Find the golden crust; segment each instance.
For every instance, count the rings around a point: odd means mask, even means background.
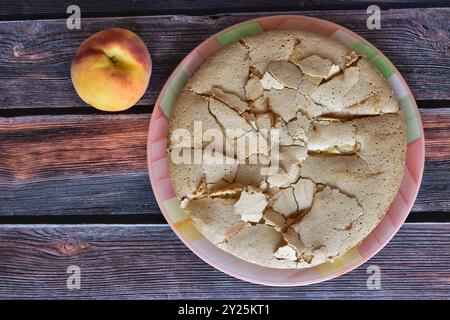
[[[169,130],[170,137],[178,127],[194,133],[193,120],[203,121],[203,130],[216,129],[224,140],[234,143],[245,137],[228,137],[225,129],[241,129],[245,136],[264,138],[269,148],[264,152],[244,150],[246,161],[255,155],[260,156],[257,162],[220,165],[188,164],[176,165],[169,156],[169,172],[177,196],[182,200],[196,227],[205,237],[222,249],[244,260],[264,266],[278,268],[304,268],[319,264],[339,256],[357,244],[372,231],[383,217],[399,188],[403,174],[406,148],[406,128],[402,112],[384,78],[367,60],[331,39],[303,31],[271,31],[247,38],[221,49],[207,60],[192,77],[175,103]],[[182,142],[172,138],[169,143],[169,155],[181,150],[193,154],[198,148],[201,155],[210,143]],[[225,153],[218,158],[233,160],[239,150],[231,154]],[[279,141],[269,141],[274,133],[279,134]],[[272,156],[278,151],[277,162]]]

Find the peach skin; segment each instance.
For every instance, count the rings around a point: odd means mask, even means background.
[[[148,86],[151,73],[151,59],[148,49],[139,36],[129,30],[118,28],[112,28],[95,33],[81,44],[72,62],[71,69],[71,79],[76,91],[82,100],[96,108],[105,111],[119,111],[127,109],[136,104],[144,94]]]

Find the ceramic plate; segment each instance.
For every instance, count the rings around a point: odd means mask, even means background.
[[[172,73],[162,90],[155,105],[150,124],[148,140],[148,166],[152,187],[161,211],[176,234],[192,251],[210,265],[236,278],[255,283],[274,286],[300,286],[324,281],[344,274],[364,263],[382,249],[400,228],[411,210],[419,189],[424,165],[424,136],[418,108],[409,88],[402,76],[389,60],[377,49],[364,39],[353,32],[339,25],[316,18],[294,15],[271,16],[254,19],[230,27],[210,37],[188,54]],[[168,172],[167,148],[169,120],[174,103],[186,82],[206,59],[219,49],[244,37],[254,35],[266,30],[305,30],[329,37],[363,55],[375,66],[388,82],[404,113],[407,126],[407,147],[405,171],[400,189],[386,214],[379,224],[360,244],[332,262],[327,262],[317,266],[305,269],[277,269],[259,266],[239,259],[213,245],[197,231],[186,212],[182,209],[172,187]]]

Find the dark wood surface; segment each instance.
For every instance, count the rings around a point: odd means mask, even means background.
[[[450,298],[450,106],[450,1],[400,0],[376,1],[287,0],[233,1],[210,0],[102,1],[8,1],[0,1],[0,298],[199,298],[265,298],[269,299],[390,298]],[[186,54],[207,37],[226,27],[249,18],[278,13],[303,14],[326,19],[343,25],[365,37],[386,54],[406,78],[419,104],[426,136],[426,165],[421,190],[407,222],[385,249],[363,266],[337,279],[320,284],[298,288],[270,288],[246,283],[228,276],[207,265],[185,247],[166,224],[155,201],[149,182],[146,160],[147,131],[153,105],[167,77]],[[77,97],[70,80],[70,62],[79,44],[92,33],[108,27],[125,27],[138,33],[149,47],[153,61],[153,72],[149,89],[139,104],[126,112],[107,114],[87,106]],[[73,263],[82,267],[82,290],[72,292],[66,288],[66,268]],[[82,11],[82,30],[68,30],[65,26],[67,4],[78,4]],[[371,4],[380,4],[382,10],[382,30],[367,30],[366,25],[366,7]],[[369,264],[380,265],[382,272],[382,290],[368,290],[366,269]]]
[[[306,287],[276,288],[247,283],[229,276],[211,267],[189,251],[166,225],[126,225],[44,226],[40,225],[20,226],[0,226],[0,298],[77,298],[178,299],[188,298],[203,299],[280,299],[329,298],[344,299],[354,298],[363,299],[424,298],[431,299],[448,298],[450,273],[448,266],[450,251],[445,249],[450,241],[450,223],[416,223],[404,225],[394,239],[375,257],[355,270],[336,279]],[[71,265],[78,265],[81,270],[81,290],[70,291],[66,289],[67,269]],[[381,290],[368,290],[366,269],[369,265],[379,265],[381,272]]]

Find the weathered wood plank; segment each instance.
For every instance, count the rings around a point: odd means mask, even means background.
[[[449,108],[421,109],[421,116],[425,132],[426,146],[426,156],[429,161],[445,161],[450,159],[450,101],[449,103]]]
[[[450,224],[418,223],[404,225],[391,242],[371,260],[357,269],[339,278],[322,283],[305,287],[277,288],[251,284],[228,276],[204,263],[184,246],[168,226],[146,225],[114,225],[58,226],[26,225],[0,226],[0,298],[28,298],[32,299],[47,298],[88,298],[185,299],[189,298],[204,299],[240,298],[247,299],[324,299],[339,298],[390,299],[395,298],[448,299],[450,292]],[[69,264],[81,267],[81,290],[67,290],[66,285],[67,276],[66,271]],[[381,290],[367,290],[366,283],[368,277],[366,270],[369,265],[378,265],[381,270]]]
[[[433,211],[437,212],[441,211],[450,212],[450,188],[449,181],[450,163],[449,159],[436,161],[431,160],[429,157],[426,157],[424,173],[420,190],[412,211],[421,212]]]
[[[0,216],[18,215],[75,215],[118,214],[161,214],[152,193],[147,172],[146,153],[147,132],[150,114],[94,115],[64,115],[0,118]],[[450,108],[422,109],[426,140],[426,166],[422,186],[417,200],[413,208],[413,212],[450,211],[450,151],[447,144],[450,139]]]
[[[421,188],[413,210],[422,211],[450,211],[450,176],[447,176],[450,170],[450,150],[449,146],[450,136],[450,108],[440,108],[438,109],[422,109],[421,112],[425,135],[426,157],[424,173]]]
[[[60,214],[109,214],[160,213],[151,191],[148,175],[146,171],[146,142],[150,114],[139,115],[125,115],[41,116],[0,119],[0,135],[2,140],[0,147],[0,215],[29,214],[33,215]]]
[[[64,20],[13,21],[0,23],[0,52],[0,109],[25,108],[75,107],[84,105],[75,92],[70,81],[70,63],[79,44],[92,33],[105,28],[114,27],[123,27],[135,31],[144,39],[150,50],[153,60],[153,73],[149,89],[140,104],[149,106],[154,104],[160,90],[171,72],[186,54],[207,37],[224,28],[238,22],[271,13],[247,13],[245,14],[224,14],[212,16],[161,16],[114,18],[102,18],[82,19],[82,30],[67,30]],[[388,10],[382,13],[382,30],[367,30],[366,25],[367,14],[365,10],[292,12],[322,18],[344,25],[365,37],[384,52],[403,73],[417,98],[431,100],[450,99],[450,68],[448,64],[450,53],[449,43],[450,17],[450,9],[410,9]]]
[[[444,0],[390,0],[384,1],[362,0],[283,0],[275,2],[271,0],[244,0],[236,1],[210,0],[156,0],[148,1],[142,0],[130,1],[112,0],[94,1],[82,0],[75,3],[81,8],[82,16],[87,17],[127,16],[132,15],[177,14],[201,14],[222,13],[241,12],[311,10],[352,9],[364,9],[373,4],[379,5],[383,9],[409,7],[426,7],[447,6],[448,2]],[[67,16],[66,8],[74,2],[69,0],[21,1],[0,0],[0,18],[8,19],[12,17],[16,19],[28,19],[36,17],[59,18]]]

